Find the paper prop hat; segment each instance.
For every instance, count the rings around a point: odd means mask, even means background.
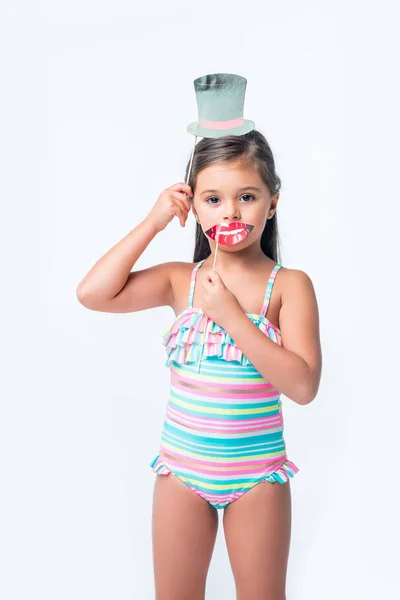
[[[195,137],[186,182],[189,182],[196,142],[197,137],[217,138],[229,135],[242,135],[254,130],[255,122],[243,118],[243,110],[247,80],[243,77],[236,74],[224,73],[216,73],[202,76],[194,80],[194,85],[198,110],[198,120],[187,125],[187,131]],[[204,331],[200,357],[198,363],[198,371],[200,368],[204,345],[204,339],[208,323],[207,321]],[[217,250],[219,241],[220,229],[216,227],[215,232],[217,236]],[[240,237],[231,240],[235,242],[242,241]],[[214,257],[213,272],[215,269],[216,251]],[[250,224],[249,232],[254,227]]]
[[[243,110],[247,80],[240,75],[227,73],[216,73],[202,76],[194,80],[194,85],[198,110],[198,120],[187,125],[187,131],[195,136],[216,138],[228,135],[242,135],[254,129],[255,125],[253,121],[243,118]]]
[[[194,136],[194,141],[186,183],[189,182],[197,137],[217,138],[229,135],[242,135],[254,129],[255,125],[254,121],[242,118],[247,80],[240,75],[227,73],[216,73],[202,76],[194,80],[194,85],[198,109],[198,120],[188,125],[186,130]]]

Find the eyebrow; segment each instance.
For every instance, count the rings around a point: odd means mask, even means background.
[[[254,190],[259,192],[263,191],[260,188],[252,186],[246,186],[241,188],[240,189],[239,187],[237,191]],[[206,193],[218,193],[218,190],[213,189],[210,189],[202,191],[200,195],[202,195]]]

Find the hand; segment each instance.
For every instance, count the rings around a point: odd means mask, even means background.
[[[186,195],[193,197],[193,193],[190,186],[182,182],[179,182],[162,191],[153,207],[147,217],[147,219],[155,227],[158,232],[162,231],[173,218],[175,216],[179,218],[181,226],[184,227],[190,210],[191,204]]]
[[[202,309],[210,319],[225,329],[225,325],[239,313],[243,312],[239,304],[235,295],[227,288],[218,272],[209,270],[206,274],[206,277],[202,283],[202,298],[201,303]]]

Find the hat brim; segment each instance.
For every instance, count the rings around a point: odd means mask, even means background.
[[[255,125],[254,121],[245,119],[243,123],[239,126],[234,128],[228,129],[211,129],[200,127],[198,126],[197,121],[189,124],[186,129],[190,134],[201,137],[217,138],[229,135],[242,135],[254,129]]]

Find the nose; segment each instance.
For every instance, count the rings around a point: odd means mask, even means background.
[[[232,201],[234,202],[227,202],[225,205],[225,211],[224,220],[239,220],[240,218],[240,211],[238,206],[236,202]]]

